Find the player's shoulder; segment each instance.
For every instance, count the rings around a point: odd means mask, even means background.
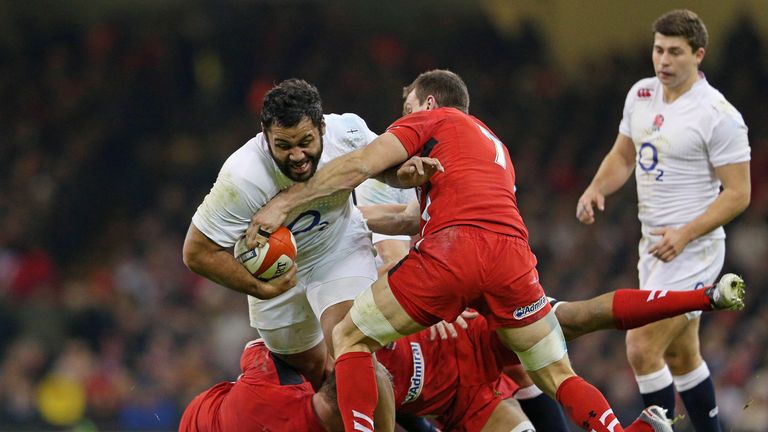
[[[327,144],[339,147],[339,150],[343,152],[351,151],[366,145],[376,137],[376,134],[370,130],[364,119],[358,115],[353,113],[348,113],[338,114],[332,113],[324,115],[326,131],[324,136]]]
[[[659,81],[656,77],[648,77],[638,80],[630,89],[627,96],[627,102],[635,102],[650,101],[657,92],[661,91],[661,85]]]
[[[726,98],[722,93],[706,81],[701,82],[701,105],[709,110],[712,116],[718,119],[725,117],[736,121],[739,123],[743,123],[743,119],[741,114]]]
[[[247,168],[246,167],[250,164],[268,160],[269,156],[268,152],[266,149],[266,142],[261,132],[258,135],[248,140],[231,154],[224,163],[224,167],[234,170]]]
[[[268,152],[267,145],[262,133],[259,133],[257,136],[252,138],[230,155],[223,165],[218,178],[226,177],[234,183],[241,186],[252,185],[260,185],[274,182],[269,172],[274,171],[272,159]]]
[[[354,113],[346,113],[338,114],[332,113],[330,114],[325,114],[324,116],[326,127],[326,133],[331,133],[337,136],[343,137],[346,136],[354,136],[370,130],[363,118]]]

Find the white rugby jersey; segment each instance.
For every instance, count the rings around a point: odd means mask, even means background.
[[[280,191],[292,185],[294,181],[284,175],[272,158],[264,134],[260,133],[231,155],[223,165],[213,186],[192,218],[194,225],[209,238],[222,247],[230,247],[244,234],[254,214]],[[327,253],[360,236],[368,236],[368,231],[358,210],[354,207],[348,191],[341,191],[328,197],[315,200],[290,212],[284,224],[294,233],[297,244],[297,264],[302,274],[321,262]],[[360,148],[371,142],[377,135],[369,130],[364,120],[355,114],[347,113],[342,115],[328,114],[324,116],[326,128],[323,138],[323,149],[318,166],[319,170],[332,159]]]
[[[641,80],[632,87],[627,96],[619,131],[623,135],[630,137],[635,145],[637,157],[635,173],[638,195],[639,218],[642,224],[643,235],[648,235],[653,228],[670,226],[678,227],[694,219],[704,212],[719,194],[721,184],[715,174],[714,168],[728,164],[750,161],[750,152],[746,126],[740,113],[714,88],[701,76],[691,89],[670,104],[663,102],[663,84],[655,77]],[[703,237],[725,238],[724,228],[720,227]]]
[[[357,201],[357,205],[362,206],[385,204],[402,204],[406,205],[417,199],[415,189],[403,189],[395,188],[375,179],[368,179],[355,189]],[[383,240],[400,240],[409,241],[411,237],[406,235],[398,236],[392,236],[373,233],[372,240],[374,244]]]

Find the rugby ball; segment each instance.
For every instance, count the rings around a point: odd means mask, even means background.
[[[267,243],[263,246],[252,249],[248,249],[245,237],[240,238],[236,243],[234,247],[234,257],[253,275],[262,280],[268,280],[279,276],[286,272],[294,263],[297,254],[296,241],[290,230],[286,226],[282,226],[270,235]]]

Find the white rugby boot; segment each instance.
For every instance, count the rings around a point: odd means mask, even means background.
[[[739,275],[728,273],[721,277],[717,284],[707,288],[706,294],[709,298],[714,310],[740,310],[744,308],[744,302],[746,285],[744,281]]]
[[[652,427],[655,432],[673,432],[673,429],[671,425],[671,421],[667,418],[666,414],[667,410],[655,405],[651,405],[642,411],[640,415],[636,421],[644,422]]]

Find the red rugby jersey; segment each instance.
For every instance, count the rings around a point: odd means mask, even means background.
[[[447,227],[457,225],[472,225],[495,232],[519,237],[527,240],[528,234],[517,205],[515,193],[515,173],[508,151],[500,140],[478,119],[453,108],[441,108],[434,110],[416,112],[403,117],[391,125],[387,130],[398,138],[410,156],[418,155],[438,158],[446,172],[435,174],[428,182],[417,189],[422,212],[421,231],[423,236]]]
[[[469,328],[465,330],[457,326],[458,338],[454,339],[430,341],[428,329],[405,337],[376,352],[377,359],[392,374],[395,400],[397,412],[422,416],[448,413],[454,405],[457,392],[474,385],[492,385],[499,377],[504,366],[518,363],[516,355],[503,347],[493,331],[489,330],[485,319],[481,316],[467,322]],[[504,396],[509,397],[518,389],[515,383],[510,381],[504,391]]]
[[[180,425],[179,431],[214,432],[266,432],[296,431],[321,432],[325,430],[319,421],[312,405],[313,390],[311,384],[295,371],[274,357],[262,342],[260,341],[248,345],[241,356],[241,369],[243,373],[236,382],[220,383],[197,396],[186,409]]]

